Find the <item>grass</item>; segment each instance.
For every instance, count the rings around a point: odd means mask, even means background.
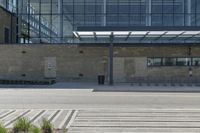
[[[50,121],[46,120],[48,119],[43,118],[41,126],[42,133],[53,133],[53,126]]]
[[[53,133],[53,126],[50,121],[44,118],[42,119],[41,128],[41,129],[38,127],[34,125],[32,125],[28,119],[23,117],[19,117],[21,118],[18,118],[14,124],[14,126],[12,130],[12,133]],[[9,132],[1,123],[0,126],[0,133],[9,133]]]
[[[29,133],[41,133],[40,128],[39,128],[36,126],[32,125],[30,129]]]
[[[0,126],[0,133],[8,133],[8,131],[1,123]]]
[[[14,133],[22,132],[25,133],[29,133],[30,127],[31,129],[31,125],[29,121],[29,120],[23,117],[19,118],[15,123],[13,129]]]

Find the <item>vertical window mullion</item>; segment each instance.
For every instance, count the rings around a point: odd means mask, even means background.
[[[117,0],[117,17],[118,25],[117,23],[118,27],[120,25],[119,20],[119,14],[120,16],[119,8],[119,4],[120,4],[119,0]]]
[[[53,3],[52,0],[50,2],[51,6],[50,4],[50,43],[52,43],[52,34],[53,30],[52,21],[53,17],[52,19],[52,14],[53,10],[52,12],[53,7]]]
[[[130,7],[131,9],[130,4],[131,6],[130,0],[128,2],[128,8],[129,6],[128,13],[128,22],[129,20],[128,24],[130,27],[130,16],[131,18],[130,13]]]
[[[83,5],[84,7],[84,25],[86,25],[85,19],[86,15],[86,4],[85,0],[84,1]]]
[[[164,6],[164,4],[163,0],[162,1],[162,14],[161,12],[162,16],[162,26],[165,24],[163,23],[164,17],[164,12],[163,14],[164,10],[163,12],[164,8],[163,10]]]
[[[27,7],[28,5],[28,44],[30,41],[30,0],[26,1],[28,2],[27,5],[28,3]]]
[[[173,17],[172,15],[173,22],[173,26],[175,26],[175,21],[174,23],[175,18],[174,20],[175,16],[175,0],[173,0],[173,6],[172,4],[173,8],[173,15],[172,13]]]
[[[41,37],[41,23],[42,25],[41,18],[41,0],[39,0],[39,36],[40,44],[42,42]]]

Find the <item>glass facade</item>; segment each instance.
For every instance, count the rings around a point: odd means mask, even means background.
[[[91,39],[86,37],[81,39],[74,36],[73,31],[77,31],[77,27],[95,26],[93,27],[108,26],[110,27],[147,26],[200,26],[200,0],[17,0],[18,30],[18,37],[20,43],[84,43],[92,42],[91,43],[107,42],[105,38],[95,39],[96,38]],[[167,36],[168,40],[162,39],[155,39],[155,35],[152,41],[151,36],[147,39],[137,37],[132,39],[126,40],[125,44],[126,43],[138,42],[157,43],[169,43],[178,42],[185,43],[190,42],[194,43],[199,41],[199,37],[198,35],[193,38],[189,38],[187,39],[183,37],[181,39],[177,38],[173,39],[168,39],[173,36]],[[119,42],[122,42],[120,37],[114,41]]]
[[[16,12],[16,0],[0,0],[0,6],[1,6],[9,11],[14,12]]]
[[[186,57],[153,57],[155,58],[150,57],[152,58],[147,58],[147,66],[150,67],[162,67],[160,66],[164,67],[163,66],[169,67],[176,66],[184,66],[182,67],[194,66],[192,67],[198,66],[199,68],[200,64],[200,58],[198,57],[188,57],[190,58]]]

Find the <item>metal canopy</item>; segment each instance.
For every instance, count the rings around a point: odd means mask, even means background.
[[[117,40],[123,41],[125,42],[130,40],[137,40],[138,42],[147,41],[155,42],[156,41],[163,40],[166,42],[172,42],[176,40],[177,41],[178,40],[182,42],[184,41],[193,40],[199,41],[200,33],[200,27],[154,27],[150,27],[146,26],[144,27],[79,27],[76,29],[78,30],[73,32],[75,37],[81,39],[92,39],[97,40],[103,38],[110,38],[110,37],[112,34],[114,38],[114,42]]]

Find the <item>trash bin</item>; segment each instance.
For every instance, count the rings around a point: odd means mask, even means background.
[[[100,85],[104,85],[105,80],[105,76],[103,75],[98,75],[98,84]]]

